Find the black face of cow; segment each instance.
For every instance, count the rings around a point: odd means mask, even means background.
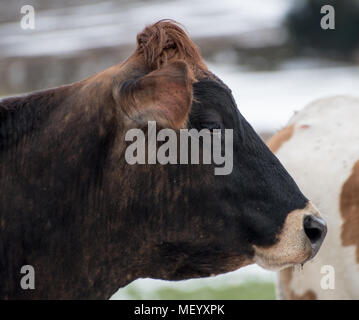
[[[216,82],[212,81],[205,81],[195,84],[195,101],[192,106],[191,123],[194,127],[199,128],[207,126],[233,129],[234,135],[234,149],[233,172],[228,176],[214,176],[210,193],[219,200],[220,212],[231,221],[229,228],[223,230],[223,237],[233,237],[227,241],[237,241],[250,252],[254,254],[254,260],[268,268],[281,268],[289,264],[301,263],[310,257],[310,252],[318,250],[326,232],[325,226],[321,221],[313,233],[317,233],[318,239],[311,239],[308,234],[304,217],[308,218],[318,214],[301,192],[294,181],[271,151],[267,147],[240,113],[229,90]]]
[[[127,166],[128,178],[133,180],[131,188],[143,190],[130,205],[135,220],[141,225],[139,229],[143,230],[151,258],[150,276],[168,279],[182,279],[226,272],[233,270],[247,264],[256,262],[266,268],[279,269],[290,265],[302,263],[312,257],[319,247],[325,234],[325,224],[319,224],[315,231],[319,237],[312,241],[305,230],[304,218],[309,216],[315,218],[318,213],[300,191],[294,181],[240,113],[228,88],[214,80],[204,80],[194,84],[193,101],[187,123],[188,129],[233,129],[233,171],[227,175],[215,175],[213,164],[187,165],[142,165]]]
[[[305,208],[308,201],[300,191],[295,183],[274,155],[269,150],[238,110],[231,94],[226,88],[213,81],[206,81],[195,84],[195,96],[198,103],[194,103],[192,109],[193,113],[191,124],[198,129],[203,125],[217,126],[222,128],[233,129],[234,139],[234,159],[233,171],[229,176],[213,176],[213,196],[219,195],[221,201],[220,206],[225,206],[224,214],[233,215],[237,221],[234,225],[238,228],[238,236],[244,241],[248,241],[249,244],[261,246],[269,246],[275,243],[278,231],[282,229],[285,220],[288,214],[294,210]]]

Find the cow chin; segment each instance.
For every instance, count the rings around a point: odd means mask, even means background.
[[[304,218],[310,215],[319,217],[319,213],[310,202],[304,209],[292,211],[287,217],[285,221],[284,226],[277,238],[278,240],[274,245],[266,247],[254,246],[254,262],[266,269],[276,271],[283,269],[287,267],[300,264],[301,265],[310,260],[314,257],[318,250],[318,248],[314,248],[304,229]]]

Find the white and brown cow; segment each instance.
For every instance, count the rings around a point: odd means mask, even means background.
[[[315,101],[294,116],[290,121],[287,127],[268,140],[268,145],[278,157],[288,171],[292,175],[303,192],[309,197],[322,213],[328,224],[328,235],[319,253],[313,261],[307,264],[301,269],[288,268],[279,273],[278,293],[280,298],[289,299],[359,299],[359,131],[358,127],[359,113],[359,98],[347,96],[336,96]],[[329,273],[328,265],[334,268],[329,267],[334,274],[333,288],[321,285],[321,280]]]

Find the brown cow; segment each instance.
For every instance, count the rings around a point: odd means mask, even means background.
[[[255,262],[267,268],[276,269],[305,262],[316,254],[325,236],[326,228],[317,211],[303,195],[293,180],[239,112],[229,89],[209,71],[193,43],[178,25],[170,21],[160,21],[138,34],[136,51],[125,61],[85,80],[66,86],[2,100],[0,104],[0,298],[108,298],[119,288],[140,277],[149,277],[172,280],[200,277],[227,272]],[[149,120],[156,121],[158,130],[166,127],[177,131],[184,128],[198,129],[207,128],[214,136],[226,129],[233,129],[233,171],[227,175],[213,175],[214,164],[129,164],[125,159],[127,144],[124,137],[130,128],[145,129]],[[35,289],[22,290],[20,269],[25,265],[32,265],[36,275]]]

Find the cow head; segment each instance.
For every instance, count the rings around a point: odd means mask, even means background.
[[[240,113],[229,88],[207,69],[196,47],[180,27],[170,21],[159,21],[138,35],[136,52],[124,62],[82,81],[70,85],[2,100],[0,104],[0,149],[2,178],[0,182],[1,243],[0,252],[8,252],[7,269],[0,268],[0,277],[13,279],[0,292],[0,296],[62,297],[108,297],[118,288],[139,277],[151,277],[165,279],[183,279],[227,272],[255,262],[266,268],[277,269],[307,261],[318,251],[326,232],[326,227],[318,212],[300,191],[294,181]],[[155,147],[163,147],[168,141],[158,138],[164,128],[170,129],[177,149],[171,155],[193,154],[192,145],[182,145],[181,136],[182,129],[206,129],[210,137],[209,143],[199,143],[199,159],[209,149],[223,148],[217,156],[226,158],[227,150],[230,157],[226,174],[215,174],[218,166],[214,159],[206,163],[150,163],[149,139],[156,133]],[[148,141],[143,150],[146,162],[131,164],[126,156],[131,145],[127,138],[132,129],[141,129],[143,136],[137,136],[137,144]],[[20,290],[17,265],[34,265],[37,275],[36,290]],[[157,125],[153,133],[149,128],[148,121]],[[230,141],[225,135],[231,129]]]
[[[118,231],[122,239],[129,239],[137,245],[127,245],[140,253],[128,272],[130,278],[145,276],[167,279],[182,279],[226,272],[251,263],[257,263],[265,268],[278,269],[291,265],[304,263],[316,254],[326,233],[326,227],[318,212],[300,191],[291,177],[238,110],[229,88],[207,69],[195,46],[182,29],[172,22],[162,20],[139,33],[137,51],[113,73],[113,95],[117,105],[118,117],[121,129],[117,137],[117,147],[111,157],[112,166],[108,178],[109,210],[117,210],[121,215],[122,228]],[[209,129],[233,129],[233,171],[227,175],[213,175],[214,164],[138,164],[130,165],[124,160],[126,150],[125,135],[131,128],[143,128],[145,132],[148,121],[156,121],[158,131],[162,128],[171,128],[177,131],[182,128]]]
[[[320,247],[326,232],[326,227],[318,212],[300,191],[291,177],[238,110],[230,90],[225,84],[208,70],[192,41],[174,22],[161,21],[148,27],[138,35],[138,45],[134,54],[123,63],[107,70],[91,79],[92,84],[96,81],[100,87],[110,87],[116,115],[116,135],[111,152],[107,157],[108,166],[104,178],[106,211],[114,213],[111,226],[111,245],[119,251],[123,263],[128,280],[146,276],[165,279],[183,279],[227,272],[251,263],[257,263],[265,268],[278,269],[297,264],[301,264],[313,257]],[[214,175],[215,164],[164,164],[157,163],[129,164],[126,160],[126,133],[133,128],[142,129],[147,140],[149,134],[147,121],[156,121],[157,131],[168,127],[178,132],[183,128],[200,130],[206,128],[211,131],[233,129],[233,167],[230,174]],[[150,156],[146,145],[146,159]]]

